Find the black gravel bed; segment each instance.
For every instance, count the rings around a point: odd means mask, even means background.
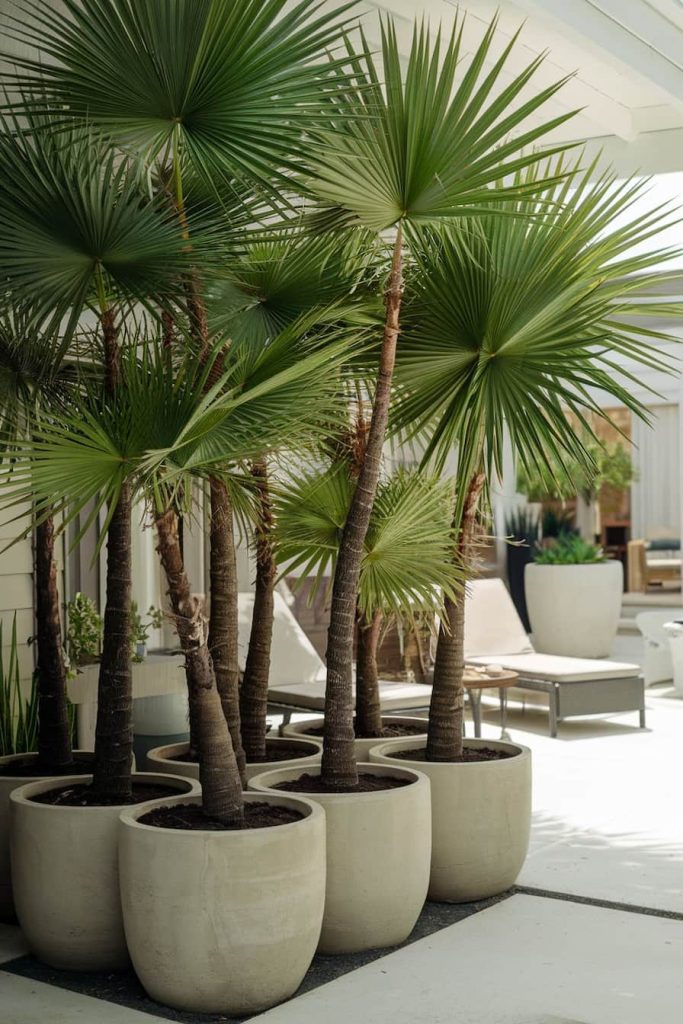
[[[187,1013],[163,1006],[148,997],[133,971],[110,973],[92,973],[67,971],[50,968],[29,955],[1,964],[0,970],[99,999],[182,1024],[237,1024],[250,1018]],[[489,899],[466,904],[427,903],[412,933],[403,945],[409,945],[492,906],[514,894],[514,890]],[[381,958],[401,947],[391,947],[354,954],[331,956],[317,955],[294,998]]]

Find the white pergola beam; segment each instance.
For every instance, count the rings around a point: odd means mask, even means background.
[[[677,102],[683,103],[683,31],[653,8],[637,0],[514,0],[517,5],[529,13],[549,17],[599,48],[622,66],[630,68],[662,89]]]

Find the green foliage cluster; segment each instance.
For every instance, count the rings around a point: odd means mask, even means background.
[[[606,559],[601,548],[587,541],[575,534],[561,534],[555,543],[537,551],[534,560],[539,565],[569,565],[603,563]]]
[[[72,666],[84,665],[95,660],[100,652],[102,635],[103,621],[93,600],[81,592],[77,592],[72,600],[67,603],[68,626],[67,631],[67,652]]]
[[[30,752],[37,750],[38,731],[38,695],[36,675],[34,672],[29,685],[21,680],[18,650],[15,613],[13,619],[8,654],[4,654],[3,622],[0,622],[0,756]]]

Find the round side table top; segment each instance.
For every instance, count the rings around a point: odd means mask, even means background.
[[[463,680],[463,684],[466,689],[485,688],[499,688],[513,686],[519,676],[519,673],[507,670],[503,670],[496,672],[491,671],[484,667],[466,665]]]

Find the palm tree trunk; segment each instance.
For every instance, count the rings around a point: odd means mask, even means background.
[[[377,657],[382,621],[382,611],[376,610],[369,621],[362,615],[359,620],[356,678],[356,735],[360,737],[381,737],[383,728],[381,711]]]
[[[267,466],[264,460],[252,464],[252,473],[257,483],[259,498],[259,519],[255,529],[256,559],[256,575],[253,611],[248,651],[240,696],[240,702],[242,737],[247,759],[253,761],[266,756],[266,721],[271,648],[274,616],[274,588],[276,568],[271,537],[273,524],[272,507],[268,483]]]
[[[50,516],[36,526],[34,538],[34,557],[36,596],[37,654],[39,710],[38,721],[38,750],[40,763],[56,774],[73,763],[69,718],[67,710],[66,680],[57,577],[57,568],[54,557],[54,519]]]
[[[464,647],[465,593],[463,588],[457,601],[446,598],[443,618],[439,633],[434,670],[434,678],[428,723],[427,761],[452,761],[462,757],[463,748],[464,694],[463,679],[464,671]],[[486,477],[480,471],[471,477],[464,503],[457,547],[457,556],[460,563],[467,569],[470,564],[479,501]]]
[[[353,642],[358,586],[363,549],[380,475],[382,453],[388,419],[392,380],[399,329],[399,323],[403,286],[402,263],[402,232],[399,225],[394,246],[391,272],[385,293],[386,317],[379,369],[365,454],[341,539],[333,584],[330,624],[328,632],[324,740],[322,763],[322,777],[330,788],[345,788],[357,785],[358,779],[354,753],[353,700]]]
[[[213,476],[210,481],[210,589],[211,595],[208,646],[212,657],[217,687],[241,775],[245,772],[245,757],[241,738],[239,692],[238,627],[238,586],[232,504],[225,484]]]
[[[93,790],[103,802],[126,802],[132,795],[131,773],[133,745],[132,724],[132,680],[130,642],[130,610],[132,587],[131,541],[131,494],[129,484],[124,482],[109,523],[107,538],[106,599],[104,615],[103,640],[98,686],[98,704],[95,739],[95,757]],[[121,383],[120,356],[114,312],[104,307],[101,316],[105,357],[105,386],[109,395],[113,395]]]
[[[206,815],[232,825],[243,821],[242,781],[229,730],[222,708],[212,661],[206,639],[206,624],[202,616],[199,601],[192,595],[179,544],[177,516],[173,510],[168,510],[156,518],[158,549],[168,584],[172,609],[175,617],[176,627],[184,655],[190,705],[196,726],[201,754],[199,768],[203,808]]]

